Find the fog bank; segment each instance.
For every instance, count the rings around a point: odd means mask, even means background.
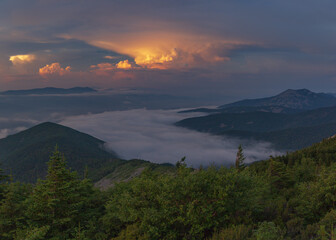
[[[89,134],[98,138],[106,142],[106,147],[114,151],[123,158],[130,159],[134,158],[143,159],[158,163],[175,163],[186,155],[186,164],[196,167],[200,165],[206,166],[213,163],[219,165],[231,165],[234,161],[239,143],[245,145],[244,152],[248,161],[252,161],[264,159],[271,155],[278,155],[280,153],[272,149],[270,143],[254,142],[245,143],[241,140],[224,137],[215,136],[186,129],[173,126],[173,123],[187,117],[192,116],[196,114],[179,114],[173,110],[155,110],[138,109],[134,110],[106,112],[98,114],[92,114],[65,118],[60,124],[70,127]]]

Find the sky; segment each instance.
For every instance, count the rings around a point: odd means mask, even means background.
[[[290,88],[296,89],[305,88],[315,91],[336,92],[336,2],[332,0],[235,0],[171,0],[167,1],[141,0],[0,0],[0,90],[17,89],[25,89],[50,86],[61,87],[88,86],[98,88],[123,88],[127,87],[147,89],[160,93],[171,93],[183,95],[203,95],[260,96],[271,95]]]

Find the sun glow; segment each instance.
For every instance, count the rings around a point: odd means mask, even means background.
[[[116,64],[116,67],[120,69],[128,69],[132,68],[132,66],[129,62],[128,60],[123,60],[125,61],[120,61],[120,62]]]
[[[148,49],[138,49],[140,50],[136,50],[136,55],[134,60],[136,64],[147,68],[162,68],[160,69],[166,68],[165,66],[170,63],[174,61],[174,60],[177,56],[177,51],[176,53],[175,49],[168,51],[163,51],[162,49],[158,50]]]
[[[31,54],[26,54],[28,55],[18,55],[10,56],[9,61],[10,61],[15,65],[23,64],[32,62],[33,61],[36,59],[35,55]]]

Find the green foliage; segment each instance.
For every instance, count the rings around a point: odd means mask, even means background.
[[[26,223],[24,216],[26,210],[26,206],[24,202],[31,192],[32,188],[30,185],[26,185],[18,183],[11,183],[6,186],[5,194],[3,198],[0,203],[0,239],[13,239],[15,235],[17,229],[24,227]]]
[[[176,168],[185,168],[187,166],[185,162],[186,157],[184,155],[184,157],[180,159],[182,160],[179,160],[176,164]]]
[[[207,170],[197,171],[187,168],[181,168],[177,176],[165,175],[158,175],[148,171],[139,178],[135,179],[131,182],[117,185],[113,190],[111,198],[107,205],[107,212],[105,219],[112,227],[109,231],[111,235],[115,235],[126,226],[132,225],[131,230],[127,228],[121,232],[125,235],[130,231],[133,235],[135,230],[138,236],[148,239],[201,239],[210,236],[215,229],[225,227],[232,223],[237,224],[250,221],[246,216],[258,211],[257,203],[261,196],[259,195],[261,191],[256,191],[258,184],[254,177],[223,168],[219,170],[211,168]]]
[[[289,174],[286,169],[286,165],[282,162],[274,160],[272,157],[269,162],[269,166],[267,172],[270,183],[274,189],[279,190],[280,190],[287,187],[291,184],[291,182]]]
[[[68,169],[63,155],[56,149],[48,164],[48,173],[45,180],[39,180],[35,186],[17,183],[1,182],[2,196],[0,200],[0,239],[68,239],[72,240],[141,239],[205,239],[256,240],[289,239],[300,240],[323,239],[335,239],[336,217],[336,163],[334,162],[336,142],[334,137],[308,148],[292,153],[247,165],[243,168],[201,168],[196,170],[187,167],[183,158],[179,162],[177,171],[171,166],[155,165],[145,161],[133,160],[121,165],[119,170],[114,170],[109,177],[114,181],[122,181],[106,191],[101,191],[93,187],[92,182],[88,178],[80,179],[77,174]]]
[[[4,173],[2,169],[0,167],[0,201],[4,198],[5,186],[6,188],[5,184],[2,183],[7,179],[7,177]]]
[[[60,239],[70,239],[78,235],[78,225],[83,226],[86,231],[90,224],[90,220],[96,220],[102,212],[99,212],[99,193],[92,188],[92,184],[86,179],[80,181],[75,173],[66,168],[66,163],[63,155],[56,149],[48,163],[48,172],[46,180],[39,180],[33,192],[26,201],[27,206],[26,215],[27,220],[26,236],[34,235],[43,237],[43,239],[52,239],[56,236]]]
[[[225,229],[223,229],[218,233],[214,233],[210,240],[244,240],[249,239],[249,238],[252,234],[252,226],[250,225],[246,225],[240,224],[242,225],[233,225]]]
[[[260,223],[254,234],[255,239],[258,240],[280,240],[284,239],[283,236],[282,230],[272,222],[264,222]]]

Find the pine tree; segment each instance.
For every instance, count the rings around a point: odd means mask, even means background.
[[[3,168],[2,170],[0,167],[0,183],[1,183],[8,178],[8,176],[4,174]],[[1,168],[1,164],[0,166]]]
[[[7,239],[13,239],[16,234],[16,230],[26,225],[26,220],[24,214],[26,210],[24,202],[27,198],[31,192],[32,187],[29,184],[11,183],[7,184],[5,192],[4,197],[0,202],[0,239],[6,240]]]
[[[236,157],[235,165],[236,169],[240,170],[244,168],[245,166],[244,162],[246,158],[245,157],[243,151],[242,145],[240,144],[238,148],[238,151]]]
[[[28,201],[28,205],[27,214],[29,227],[26,232],[27,236],[33,232],[42,232],[46,235],[42,239],[51,239],[56,237],[58,239],[70,239],[74,230],[80,221],[81,207],[85,199],[81,198],[80,193],[81,182],[78,178],[76,173],[66,168],[66,164],[64,156],[60,153],[56,146],[56,148],[48,163],[48,172],[45,180],[39,180],[33,192]]]
[[[4,172],[0,167],[0,199],[1,201],[4,197],[5,190],[6,188],[6,184],[4,184],[5,180],[9,179],[8,178],[8,176],[4,174]]]
[[[277,161],[272,158],[269,160],[269,164],[268,171],[267,169],[269,179],[271,184],[274,188],[279,190],[284,188],[288,187],[291,182],[289,173],[287,172],[285,164],[283,162]]]

